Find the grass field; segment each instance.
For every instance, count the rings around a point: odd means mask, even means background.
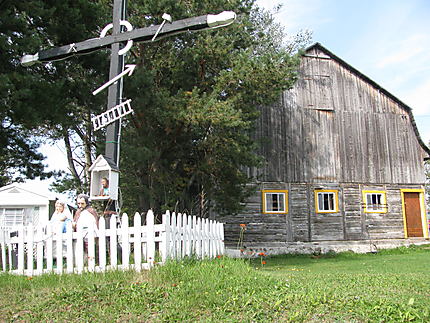
[[[7,275],[0,275],[0,321],[35,321],[166,322],[430,322],[430,245],[381,251],[376,254],[359,255],[350,253],[320,256],[294,256],[262,257],[252,260],[221,258],[209,261],[199,261],[191,259],[158,267],[149,272],[111,272],[104,274],[64,275],[47,275],[33,278]]]

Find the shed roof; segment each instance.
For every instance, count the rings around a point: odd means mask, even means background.
[[[14,183],[0,188],[0,206],[17,206],[40,205],[47,205],[52,198],[48,196],[40,194],[22,187],[18,184]]]
[[[317,49],[323,52],[337,62],[342,66],[359,77],[372,86],[397,103],[409,114],[410,120],[419,143],[428,156],[426,159],[430,159],[430,150],[423,141],[419,133],[411,108],[399,99],[389,92],[383,88],[378,84],[343,60],[324,47],[320,43],[316,42],[316,43],[306,48],[305,52],[308,52],[314,49]]]
[[[118,171],[119,171],[118,167],[114,161],[110,158],[102,155],[99,155],[93,163],[89,169],[89,171],[91,171],[97,167],[106,168],[106,167],[113,170]]]

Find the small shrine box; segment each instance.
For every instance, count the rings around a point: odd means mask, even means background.
[[[91,173],[90,200],[104,200],[108,199],[117,200],[118,196],[119,170],[115,163],[109,158],[100,154],[89,169]],[[104,188],[102,184],[102,179],[107,179],[108,187]]]

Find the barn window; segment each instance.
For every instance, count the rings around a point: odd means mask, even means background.
[[[263,206],[263,214],[284,214],[288,213],[288,190],[262,190]]]
[[[315,199],[316,209],[317,213],[334,213],[338,212],[338,191],[336,190],[316,190],[315,193]]]
[[[383,191],[363,191],[364,212],[367,213],[387,213],[386,193]]]

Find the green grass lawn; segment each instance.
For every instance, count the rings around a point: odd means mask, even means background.
[[[31,278],[7,275],[0,275],[0,321],[68,321],[77,322],[88,321],[113,322],[117,321],[146,322],[410,322],[430,322],[430,246],[403,248],[371,254],[360,255],[349,253],[321,256],[294,256],[290,255],[249,260],[223,258],[207,261],[187,260],[158,267],[149,272],[111,272],[104,274],[65,275],[47,275]]]

